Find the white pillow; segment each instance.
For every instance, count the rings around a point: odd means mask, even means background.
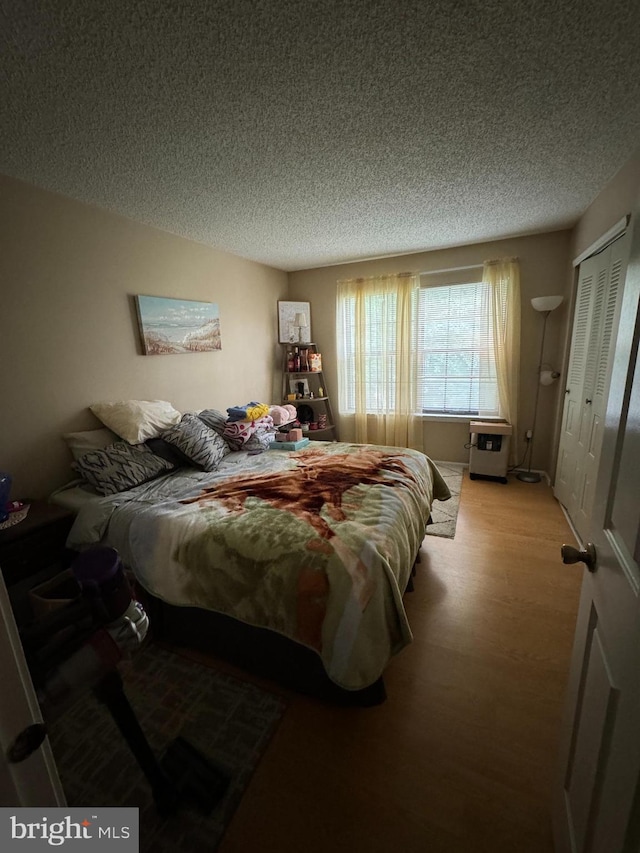
[[[111,444],[117,441],[118,437],[114,432],[106,428],[101,428],[64,434],[63,438],[67,444],[75,461],[90,451],[102,449]]]
[[[148,439],[158,437],[162,432],[180,421],[182,415],[169,402],[156,400],[150,401],[128,400],[109,403],[98,403],[90,406],[90,410],[110,429],[130,444],[140,444]]]

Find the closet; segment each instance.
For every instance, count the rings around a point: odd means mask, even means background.
[[[586,537],[592,510],[603,435],[606,407],[629,249],[629,234],[625,230],[618,238],[580,263],[570,354],[566,377],[565,398],[554,490],[556,497],[565,507],[580,537]]]

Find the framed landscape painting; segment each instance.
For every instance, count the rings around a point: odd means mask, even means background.
[[[218,307],[216,303],[160,297],[138,295],[135,299],[143,351],[145,355],[191,353],[221,350],[221,339]]]

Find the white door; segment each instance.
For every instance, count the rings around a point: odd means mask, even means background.
[[[626,279],[607,408],[594,501],[588,536],[595,546],[597,556],[596,571],[583,570],[583,584],[569,681],[566,713],[561,736],[559,775],[554,791],[554,834],[557,853],[623,853],[640,848],[640,715],[640,368],[637,343],[640,336],[640,225],[636,216],[631,258]]]
[[[3,578],[0,572],[0,672],[2,676],[2,697],[0,705],[0,806],[64,806],[66,802],[48,740],[27,758],[19,763],[11,763],[7,757],[7,751],[21,732],[30,725],[42,722],[39,705],[28,670]]]

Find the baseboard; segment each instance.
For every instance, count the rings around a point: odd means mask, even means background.
[[[581,539],[574,525],[572,520],[563,504],[558,501],[560,507],[565,517],[573,535],[578,546],[582,548],[583,544]]]
[[[548,486],[551,486],[551,482],[549,474],[546,471],[538,469],[531,469],[531,473],[535,473],[540,474],[541,478],[545,481]],[[521,472],[528,472],[528,469],[517,468],[515,469],[509,469],[508,473],[516,475]]]
[[[455,468],[461,471],[468,469],[469,463],[452,462],[445,460],[432,460],[435,465],[437,466],[441,465]],[[544,480],[548,486],[551,486],[551,480],[549,475],[546,471],[539,469],[532,469],[532,473],[538,473]],[[528,469],[516,468],[507,470],[507,474],[516,474],[522,471],[528,471]]]

